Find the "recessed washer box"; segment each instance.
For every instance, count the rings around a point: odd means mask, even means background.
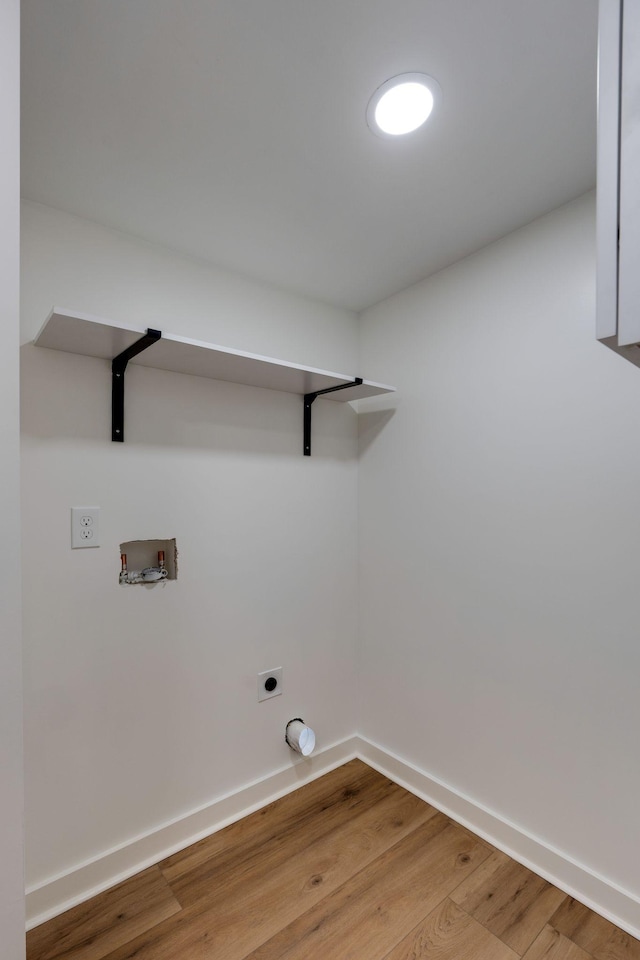
[[[146,568],[158,566],[158,551],[164,551],[165,565],[167,572],[166,580],[177,580],[178,566],[177,562],[178,556],[176,538],[166,539],[134,540],[120,543],[120,555],[125,554],[127,558],[127,568],[130,574],[135,571],[139,572]]]

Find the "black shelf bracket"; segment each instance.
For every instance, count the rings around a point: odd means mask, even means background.
[[[311,455],[311,433],[312,405],[317,397],[359,385],[363,383],[363,378],[355,378],[353,382],[347,383],[310,393],[304,395],[304,430],[303,453],[306,457]]]
[[[149,347],[160,339],[162,335],[160,330],[148,329],[146,335],[141,338],[114,358],[112,362],[112,441],[124,442],[124,397],[125,373],[128,361]]]

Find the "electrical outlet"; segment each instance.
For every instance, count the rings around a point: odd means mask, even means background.
[[[283,693],[283,671],[281,666],[258,674],[258,702],[278,696]]]
[[[71,547],[74,549],[79,548],[100,547],[100,507],[73,507],[71,511]]]

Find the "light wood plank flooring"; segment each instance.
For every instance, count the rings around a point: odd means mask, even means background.
[[[28,933],[27,960],[288,960],[628,960],[640,960],[640,943],[358,760],[340,768]]]

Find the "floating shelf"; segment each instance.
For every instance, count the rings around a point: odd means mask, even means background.
[[[310,454],[310,408],[317,396],[324,395],[328,399],[344,402],[395,392],[395,387],[279,360],[173,335],[122,324],[85,314],[54,308],[33,342],[38,346],[104,359],[113,363],[114,377],[114,421],[113,440],[124,440],[123,426],[118,436],[116,425],[116,377],[120,377],[121,405],[123,401],[124,371],[129,360],[143,366],[297,394],[305,397],[305,431],[304,454]]]

